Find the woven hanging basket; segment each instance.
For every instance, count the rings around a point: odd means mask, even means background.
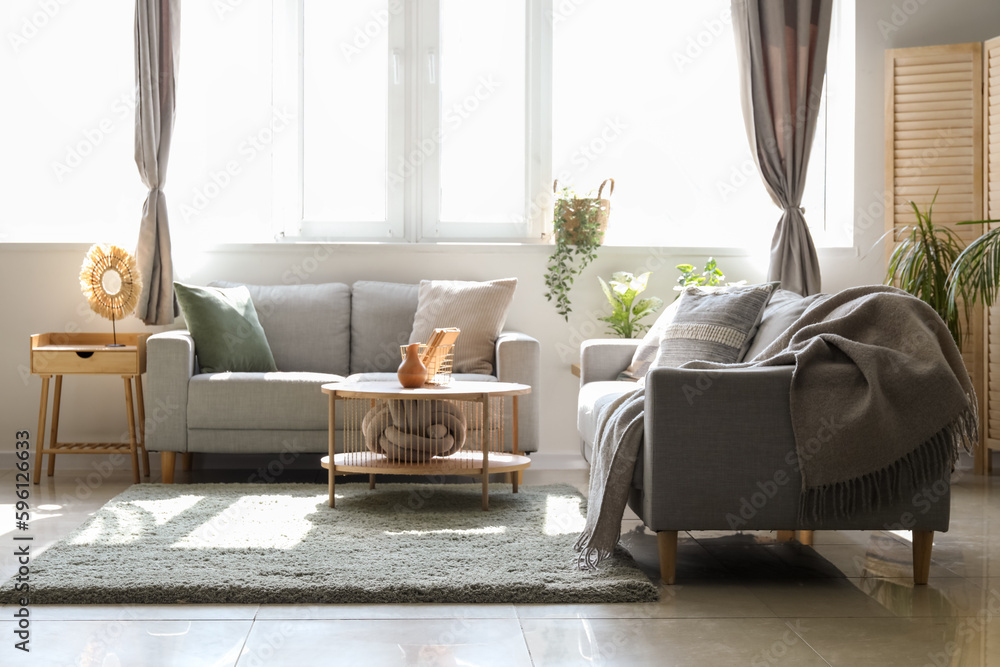
[[[80,277],[81,289],[93,311],[108,319],[119,320],[130,314],[137,305],[142,286],[134,257],[121,247],[108,244],[95,244],[88,252],[81,268]]]
[[[581,223],[585,221],[586,212],[596,206],[598,207],[597,217],[598,229],[598,243],[603,242],[604,235],[607,230],[610,207],[610,199],[602,198],[603,188],[610,183],[609,197],[613,194],[614,186],[614,180],[610,178],[601,183],[596,198],[578,198],[564,199],[556,208],[562,210],[556,225],[556,233],[564,238],[567,245],[578,245],[580,240],[579,236]],[[553,193],[557,192],[557,179],[553,184]]]

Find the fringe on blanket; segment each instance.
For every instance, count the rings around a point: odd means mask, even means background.
[[[970,454],[978,440],[978,410],[976,397],[971,395],[969,407],[933,436],[904,457],[882,469],[845,482],[804,489],[799,509],[799,521],[818,525],[825,519],[850,517],[859,512],[878,510],[884,502],[889,502],[900,498],[904,479],[915,489],[939,479],[944,471],[954,467],[960,447]]]

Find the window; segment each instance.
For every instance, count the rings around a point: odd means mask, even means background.
[[[308,237],[382,239],[519,239],[529,237],[533,223],[527,214],[529,165],[541,165],[527,139],[532,120],[527,94],[529,8],[527,0],[427,0],[419,3],[400,0],[370,0],[350,4],[305,0],[287,5],[284,20],[289,28],[278,36],[277,52],[287,55],[302,49],[302,62],[283,65],[288,78],[302,82],[285,93],[292,106],[302,106],[300,143],[279,160],[293,164],[300,155],[300,177],[294,169],[280,177],[278,196],[297,223],[287,232]]]
[[[165,189],[175,245],[270,241],[277,238],[374,241],[542,241],[551,222],[552,179],[586,194],[610,176],[616,179],[608,244],[755,248],[768,241],[780,214],[763,188],[748,150],[739,99],[729,0],[677,3],[654,0],[486,0],[273,0],[269,2],[225,1],[184,5],[175,128]],[[0,62],[0,85],[19,103],[0,108],[0,133],[8,159],[0,162],[0,241],[135,241],[145,191],[133,159],[133,2],[109,0],[97,14],[67,2],[42,20],[35,0],[12,0]],[[853,141],[825,141],[830,136],[853,137],[853,2],[836,2],[828,68],[829,92],[811,158],[804,207],[818,245],[851,245],[853,232]]]
[[[677,3],[654,0],[591,0],[565,15],[556,14],[553,24],[553,172],[561,183],[571,183],[580,191],[589,191],[610,176],[617,179],[607,243],[633,245],[752,247],[766,241],[781,215],[764,188],[750,152],[742,114],[729,0]],[[825,238],[825,149],[826,109],[822,108],[802,205],[815,236]]]

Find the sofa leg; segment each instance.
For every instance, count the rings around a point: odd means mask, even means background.
[[[813,530],[799,530],[795,532],[799,543],[805,546],[813,546]]]
[[[777,530],[776,533],[776,540],[781,543],[790,542],[795,539],[795,531],[791,530]]]
[[[933,531],[923,531],[913,530],[912,535],[913,563],[913,570],[914,584],[919,585],[926,585],[928,581],[933,541]]]
[[[675,583],[678,537],[678,531],[657,531],[659,557],[661,573],[661,578],[664,584],[671,585]]]
[[[161,460],[162,480],[164,484],[172,484],[174,480],[174,471],[176,452],[170,451],[163,451],[161,454]]]
[[[186,472],[190,472],[192,470],[193,458],[193,452],[185,452],[181,454],[182,467],[182,471]]]

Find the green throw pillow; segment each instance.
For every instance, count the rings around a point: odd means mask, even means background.
[[[266,336],[260,324],[248,289],[244,286],[226,288],[193,286],[174,282],[174,289],[188,328],[194,338],[197,356],[203,372],[273,372],[277,370]]]

